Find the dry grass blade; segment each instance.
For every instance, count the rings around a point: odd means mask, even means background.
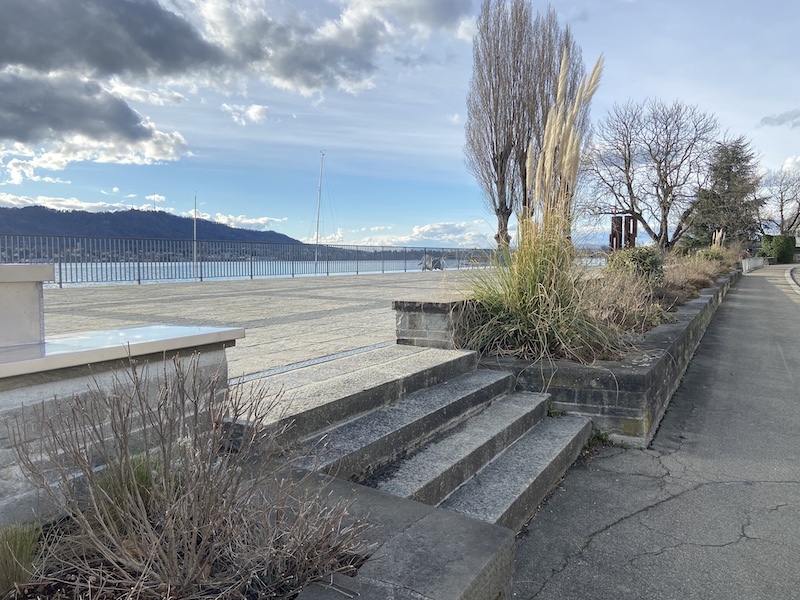
[[[0,531],[0,596],[7,592],[27,583],[31,576],[32,567],[39,542],[40,528],[34,524],[25,524],[23,525],[12,525]]]

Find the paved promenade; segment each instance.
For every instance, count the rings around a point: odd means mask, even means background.
[[[800,337],[800,293],[786,278],[786,266],[772,266],[747,274],[732,287],[705,336],[649,450],[603,447],[594,457],[580,459],[518,541],[513,597],[522,600],[679,599],[740,600],[800,598]],[[390,305],[394,299],[431,299],[451,296],[463,283],[463,272],[426,273],[56,289],[44,292],[47,334],[158,323],[243,326],[248,336],[229,352],[231,376],[252,373],[362,347],[393,341],[395,324]]]
[[[573,467],[517,545],[514,598],[522,600],[662,599],[745,600],[800,599],[800,298],[800,293],[785,280],[786,265],[776,265],[752,272],[736,283],[728,294],[701,343],[649,450],[607,448]]]
[[[230,378],[259,372],[363,347],[395,341],[395,315],[390,306],[393,300],[426,300],[450,298],[459,291],[469,273],[464,271],[434,271],[409,273],[287,278],[136,285],[80,286],[44,289],[46,335],[50,335],[155,324],[245,327],[246,337],[227,351]]]

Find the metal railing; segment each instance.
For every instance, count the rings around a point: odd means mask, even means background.
[[[491,251],[482,249],[401,247],[388,246],[376,247],[339,245],[277,244],[253,242],[202,241],[165,239],[51,236],[0,234],[0,263],[54,263],[55,282],[59,287],[69,284],[140,283],[166,281],[186,281],[214,279],[231,279],[420,271],[424,268],[460,269],[487,265]]]

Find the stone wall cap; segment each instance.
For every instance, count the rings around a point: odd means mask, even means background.
[[[392,309],[397,311],[414,312],[439,313],[448,313],[463,301],[460,299],[451,299],[449,300],[440,300],[436,301],[424,300],[396,300],[392,302]]]
[[[45,264],[6,264],[0,265],[0,283],[36,282],[51,281],[55,279],[55,272],[53,263],[47,263]]]
[[[0,377],[8,377],[77,366],[150,354],[191,348],[212,344],[234,345],[236,340],[246,337],[244,328],[199,327],[167,325],[152,325],[148,326],[60,335],[47,338],[44,342],[0,348]]]

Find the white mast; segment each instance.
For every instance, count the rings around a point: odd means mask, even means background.
[[[317,204],[316,232],[315,239],[315,276],[317,273],[318,250],[319,244],[319,228],[320,220],[321,198],[323,170],[324,156],[324,150],[321,150],[319,180]]]

